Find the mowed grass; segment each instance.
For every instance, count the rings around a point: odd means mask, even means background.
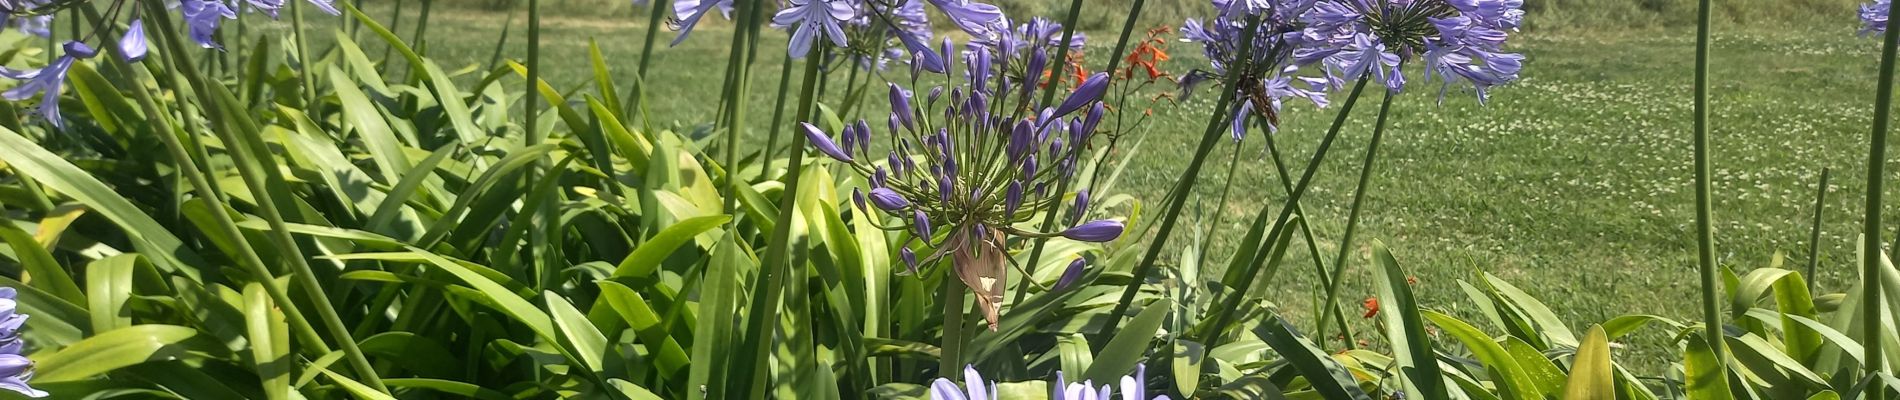
[[[1417,281],[1416,290],[1425,306],[1478,318],[1457,282],[1481,271],[1500,276],[1543,300],[1578,330],[1621,314],[1655,314],[1683,320],[1698,319],[1690,133],[1694,28],[1525,33],[1511,45],[1529,57],[1521,82],[1494,90],[1488,104],[1479,105],[1470,91],[1455,87],[1440,98],[1438,83],[1416,80],[1395,102],[1342,297],[1358,330],[1368,328],[1356,303],[1373,293],[1363,269],[1372,240],[1386,242]],[[1787,253],[1786,268],[1801,269],[1810,257],[1819,256],[1819,293],[1842,292],[1854,278],[1877,41],[1854,37],[1854,15],[1845,13],[1830,25],[1804,30],[1772,29],[1726,24],[1716,26],[1711,78],[1716,234],[1719,263],[1739,271],[1766,266],[1777,252]],[[1220,269],[1254,214],[1285,197],[1256,131],[1244,143],[1222,143],[1204,170],[1181,231],[1164,254],[1205,241],[1211,246],[1210,269]],[[656,126],[689,131],[710,121],[724,72],[731,25],[716,21],[701,27],[680,46],[656,50],[646,104]],[[590,84],[587,42],[597,40],[623,88],[632,81],[645,21],[624,11],[593,16],[564,14],[545,19],[542,50],[546,78],[564,90]],[[1157,108],[1152,122],[1131,137],[1145,137],[1114,190],[1143,200],[1151,214],[1191,157],[1215,96],[1206,91],[1178,105]],[[1369,87],[1303,201],[1327,262],[1336,249],[1379,99]],[[429,28],[427,53],[450,69],[486,64],[503,29],[510,30],[503,57],[525,57],[522,15],[506,29],[507,13],[438,6]],[[1266,289],[1285,314],[1309,322],[1317,278],[1305,245],[1297,242]],[[763,146],[778,81],[783,35],[767,34],[749,94],[747,146]],[[1286,109],[1277,142],[1297,174],[1335,114],[1343,92],[1327,110],[1301,104]],[[1834,168],[1818,255],[1806,254],[1815,186],[1823,167]],[[1654,329],[1636,337],[1632,355],[1651,368],[1674,356],[1665,331]],[[1198,47],[1176,42],[1166,68],[1179,74],[1203,65]],[[1217,210],[1215,204],[1233,151],[1241,151],[1232,202]],[[1090,32],[1091,67],[1100,68],[1115,32]],[[873,88],[865,115],[881,122],[882,89]],[[906,81],[909,72],[897,67],[885,74]],[[824,99],[835,104],[843,95],[834,87]],[[366,34],[365,43],[373,57],[381,51]],[[372,8],[371,13],[387,21],[389,8]],[[402,35],[407,38],[414,21],[405,19]],[[846,79],[842,71],[831,78],[834,86]],[[674,35],[662,29],[662,46]],[[283,25],[260,24],[281,33]]]

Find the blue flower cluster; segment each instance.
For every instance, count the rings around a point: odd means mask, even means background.
[[[1393,92],[1402,90],[1406,82],[1399,64],[1418,55],[1424,55],[1426,80],[1441,80],[1440,98],[1452,84],[1470,84],[1481,102],[1486,101],[1488,88],[1510,82],[1517,78],[1524,56],[1503,50],[1508,34],[1520,26],[1523,17],[1522,0],[1318,0],[1303,17],[1302,45],[1297,58],[1304,63],[1324,62],[1329,75],[1336,80],[1355,79],[1370,73]]]
[[[907,247],[899,255],[914,273],[919,265],[949,258],[961,281],[976,291],[979,307],[993,328],[1000,308],[1010,239],[1064,237],[1076,241],[1105,242],[1119,238],[1124,228],[1119,220],[1086,221],[1088,194],[1078,193],[1068,215],[1067,229],[1057,232],[1039,232],[1023,227],[1037,212],[1069,197],[1056,192],[1061,181],[1072,177],[1092,135],[1107,109],[1101,101],[1110,81],[1106,74],[1097,74],[1076,87],[1057,104],[1039,104],[1037,90],[1063,90],[1057,85],[1042,85],[1056,46],[1079,46],[1081,42],[1059,43],[1060,25],[1040,18],[1007,30],[981,18],[1005,20],[991,5],[952,0],[931,0],[976,37],[954,55],[960,58],[960,75],[942,61],[953,58],[951,45],[947,40],[938,48],[920,47],[911,52],[913,67],[954,77],[952,87],[934,86],[922,94],[895,84],[889,85],[888,100],[893,111],[884,122],[885,135],[875,135],[871,124],[861,120],[843,126],[836,138],[813,124],[801,124],[802,131],[816,150],[849,166],[867,178],[869,192],[854,192],[854,202],[864,211],[876,208],[902,222],[888,229],[909,231],[933,253],[921,259]],[[873,141],[883,141],[888,152],[880,158],[871,154]]]
[[[70,68],[76,61],[95,57],[98,53],[97,48],[85,42],[98,35],[88,34],[84,39],[66,41],[61,47],[64,53],[41,68],[25,70],[0,67],[0,77],[21,81],[19,85],[0,94],[0,98],[15,102],[39,96],[38,115],[59,129],[64,129],[64,122],[60,115],[58,99]],[[187,26],[188,36],[203,47],[221,49],[215,33],[224,21],[238,18],[238,7],[247,7],[275,18],[288,0],[182,0],[175,5]],[[49,36],[48,26],[52,23],[53,3],[49,0],[23,0],[16,2],[0,1],[0,23],[17,27],[28,34]],[[115,44],[131,63],[143,58],[148,50],[147,36],[141,19],[133,18]],[[335,15],[340,13],[329,0],[307,0],[325,12]],[[108,20],[117,20],[118,6],[106,8],[115,14],[107,16]]]
[[[1050,400],[1109,400],[1117,398],[1125,400],[1168,400],[1169,396],[1156,394],[1153,398],[1149,397],[1145,386],[1147,382],[1144,365],[1138,365],[1135,374],[1121,377],[1119,384],[1121,395],[1115,398],[1109,384],[1095,386],[1092,381],[1076,382],[1067,382],[1061,372],[1057,373]],[[973,366],[966,366],[964,373],[965,388],[961,388],[954,382],[945,378],[939,378],[932,382],[930,389],[931,400],[985,400],[1000,399],[995,382],[985,380]]]
[[[1873,33],[1885,32],[1890,11],[1892,7],[1892,0],[1875,0],[1875,1],[1861,5],[1859,9],[1859,16],[1863,23],[1863,27],[1859,30],[1859,34],[1864,36]]]
[[[20,336],[20,332],[29,316],[18,312],[17,291],[13,288],[0,288],[0,388],[33,398],[46,397],[48,393],[28,386],[28,381],[33,377],[33,362],[22,354],[24,347],[24,342]]]
[[[1233,132],[1237,141],[1244,132],[1248,116],[1266,117],[1269,129],[1276,129],[1282,99],[1301,98],[1323,107],[1327,104],[1324,93],[1364,77],[1378,81],[1393,92],[1402,91],[1407,81],[1404,67],[1408,61],[1422,58],[1425,81],[1441,81],[1440,98],[1455,84],[1471,86],[1482,104],[1488,97],[1489,88],[1517,80],[1524,56],[1503,49],[1509,34],[1523,23],[1522,0],[1212,0],[1217,15],[1206,20],[1188,19],[1182,28],[1183,40],[1200,43],[1212,69],[1183,75],[1180,83],[1186,92],[1203,83],[1223,78],[1232,69],[1239,69],[1237,82],[1222,82],[1237,94]],[[1243,47],[1252,51],[1246,60],[1238,59]],[[1253,36],[1247,37],[1246,28],[1254,27]]]

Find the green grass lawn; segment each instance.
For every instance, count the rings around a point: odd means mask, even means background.
[[[1690,149],[1690,116],[1693,28],[1588,33],[1524,33],[1512,45],[1529,57],[1521,82],[1495,90],[1488,104],[1480,106],[1469,92],[1454,88],[1440,100],[1436,83],[1417,81],[1397,101],[1361,226],[1354,267],[1364,266],[1364,249],[1374,240],[1386,242],[1415,276],[1423,305],[1475,316],[1456,282],[1479,270],[1499,275],[1549,303],[1560,315],[1579,324],[1637,312],[1690,320],[1697,318]],[[1803,32],[1719,25],[1713,50],[1712,124],[1717,249],[1722,264],[1741,270],[1767,265],[1776,252],[1786,252],[1790,269],[1805,266],[1814,188],[1823,166],[1835,169],[1820,244],[1820,291],[1841,292],[1855,274],[1855,254],[1877,41],[1853,37],[1857,21],[1847,13],[1832,24]],[[1214,265],[1221,263],[1262,203],[1284,197],[1258,137],[1220,146],[1203,176],[1186,226],[1196,227],[1170,242],[1177,247],[1211,235]],[[682,129],[710,121],[726,57],[730,24],[704,25],[683,45],[656,51],[648,111],[659,124]],[[598,40],[620,83],[630,82],[645,28],[625,11],[602,17],[548,16],[542,46],[547,79],[566,89],[589,83],[587,40]],[[1117,190],[1156,205],[1190,158],[1214,97],[1203,94],[1176,106],[1159,108]],[[1328,261],[1339,235],[1377,104],[1376,90],[1369,90],[1304,202]],[[451,70],[487,62],[508,16],[501,12],[438,7],[428,35],[428,53]],[[750,96],[748,144],[762,145],[783,55],[778,35],[766,35],[773,41],[762,51]],[[1336,110],[1300,105],[1286,111],[1279,139],[1293,169],[1303,164]],[[1307,316],[1316,279],[1303,244],[1297,244],[1269,289],[1290,316]],[[1213,206],[1233,151],[1242,151],[1233,204],[1216,211]],[[1670,352],[1660,331],[1636,339],[1648,366]],[[1201,65],[1198,48],[1176,43],[1170,70],[1180,73]],[[1343,296],[1351,305],[1371,294],[1366,275],[1356,269]],[[503,56],[522,58],[525,18],[516,18]],[[1093,32],[1089,50],[1099,59],[1113,44],[1113,32]],[[1193,232],[1219,217],[1220,232]],[[388,8],[373,8],[370,13],[387,18]]]

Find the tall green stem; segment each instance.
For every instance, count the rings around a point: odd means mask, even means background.
[[[246,127],[235,119],[243,116],[228,116],[226,106],[212,90],[202,77],[186,72],[193,70],[182,42],[168,18],[152,18],[159,25],[157,30],[171,56],[165,58],[171,61],[176,75],[184,76],[198,95],[198,100],[206,105],[205,109],[211,121],[222,121],[224,129],[213,129],[234,157],[250,158],[266,168],[252,168],[242,162],[238,163],[240,176],[252,194],[270,229],[272,239],[292,268],[292,280],[299,285],[315,308],[324,326],[342,350],[364,384],[384,393],[388,391],[341,320],[296,241],[287,227],[274,196],[281,193],[271,190],[272,186],[283,186],[282,176],[277,176],[270,152],[246,151],[261,146],[261,137],[239,138],[236,133]],[[147,12],[153,15],[167,15],[161,2],[143,2],[147,7]],[[240,146],[239,143],[250,143],[254,146]],[[253,169],[265,169],[261,173]],[[275,185],[265,180],[276,181]]]
[[[540,93],[536,86],[540,80],[539,56],[540,34],[540,23],[539,0],[528,0],[528,14],[527,57],[525,65],[524,114],[526,144],[531,146],[537,144],[540,140],[537,133],[538,129],[538,113],[535,105],[539,103]]]
[[[420,47],[424,45],[431,15],[432,7],[434,0],[421,0],[421,7],[417,21],[417,24],[412,41],[415,45]]]
[[[304,26],[303,5],[298,1],[290,1],[293,29],[294,42],[296,47],[299,69],[302,80],[301,94],[305,107],[314,107],[317,97],[314,73],[310,67],[314,61],[310,59]]]
[[[1058,71],[1057,76],[1061,75],[1059,69],[1067,63],[1068,44],[1073,40],[1073,35],[1082,5],[1084,0],[1073,0],[1068,11],[1063,34],[1052,64]],[[1131,9],[1120,35],[1116,49],[1109,57],[1111,61],[1106,72],[1112,74],[1120,59],[1118,55],[1124,50],[1134,23],[1143,9],[1144,0],[1137,0]],[[1045,212],[1045,217],[1040,226],[1040,231],[1049,231],[1053,228],[1063,202],[1050,202]],[[1039,265],[1043,250],[1048,240],[1035,240],[1028,262],[1024,266],[1026,272],[1033,273],[1035,268]],[[1067,193],[1074,178],[1070,177],[1060,180],[1056,193]],[[1049,89],[1045,90],[1040,104],[1049,104],[1054,100],[1055,84]],[[1027,291],[1025,285],[1019,285],[1014,302],[1021,302]]]
[[[1862,312],[1865,346],[1862,366],[1866,376],[1872,376],[1880,371],[1883,364],[1881,346],[1873,344],[1881,335],[1882,300],[1883,250],[1881,246],[1880,231],[1882,216],[1885,155],[1892,103],[1896,56],[1896,47],[1900,47],[1900,31],[1890,27],[1885,31],[1875,106],[1875,118],[1871,137],[1867,181],[1866,215],[1863,228],[1863,253],[1861,277],[1865,286],[1860,308]],[[1885,398],[1885,389],[1874,389],[1865,394],[1875,400]],[[1900,8],[1889,3],[1889,14]],[[1710,0],[1702,0],[1705,5]]]
[[[724,196],[723,210],[730,214],[736,207],[737,192],[739,185],[745,184],[743,180],[737,179],[739,138],[743,135],[745,108],[745,95],[748,91],[752,53],[751,48],[756,45],[756,25],[764,7],[758,0],[747,1],[741,0],[738,5],[743,13],[740,19],[741,26],[733,33],[722,99],[723,118],[716,124],[723,127],[726,135],[725,148],[725,157],[723,161],[728,188]],[[731,222],[735,225],[740,222],[736,219]]]
[[[1246,298],[1262,267],[1270,262],[1276,264],[1284,253],[1284,234],[1298,203],[1310,186],[1331,145],[1346,121],[1369,79],[1369,74],[1358,80],[1343,103],[1331,127],[1317,146],[1302,175],[1282,207],[1281,211],[1261,245],[1265,251],[1256,252],[1248,268],[1238,275],[1239,282],[1233,285],[1224,302],[1216,302],[1224,306],[1215,309],[1216,317],[1203,338],[1203,345],[1214,346],[1214,341],[1231,321],[1241,300]]]
[[[1693,157],[1696,197],[1696,223],[1698,247],[1698,268],[1701,291],[1702,309],[1707,338],[1719,366],[1724,363],[1722,320],[1718,307],[1717,297],[1722,290],[1716,278],[1715,251],[1712,218],[1712,206],[1707,118],[1707,78],[1710,14],[1711,0],[1699,0],[1694,86],[1693,121]],[[1870,243],[1878,243],[1878,233],[1875,229]],[[1869,221],[1877,222],[1877,210],[1870,214]],[[1878,194],[1869,196],[1871,202],[1878,199]]]
[[[1805,272],[1808,289],[1812,292],[1815,288],[1815,284],[1818,279],[1816,272],[1819,256],[1818,251],[1823,213],[1825,208],[1825,201],[1831,169],[1824,167],[1816,191],[1816,198],[1810,234],[1810,242],[1808,248],[1808,261]]]
[[[395,2],[390,19],[390,22],[387,28],[391,32],[399,32],[403,6],[408,0],[394,0]],[[390,60],[390,53],[394,50],[394,46],[386,46],[382,56],[379,60]],[[386,73],[387,69],[391,62],[386,61],[378,65],[379,73]],[[533,92],[532,87],[528,91]]]
[[[1235,174],[1240,161],[1241,150],[1240,142],[1236,142],[1234,151],[1230,159],[1229,165],[1224,176],[1226,181],[1224,183],[1212,214],[1213,216],[1209,224],[1208,239],[1203,241],[1197,256],[1197,265],[1204,265],[1208,257],[1208,251],[1211,247],[1212,239],[1219,237],[1218,233],[1223,225],[1223,218],[1231,190],[1235,181]]]
[[[1151,272],[1170,235],[1199,175],[1207,156],[1220,139],[1221,131],[1231,112],[1229,108],[1236,98],[1235,90],[1224,88],[1220,99],[1216,102],[1196,151],[1188,166],[1169,193],[1168,207],[1161,218],[1159,230],[1143,257],[1135,267],[1131,280],[1109,315],[1114,322],[1105,327],[1104,332],[1114,332],[1120,325],[1122,316],[1126,313],[1147,276]],[[1254,37],[1263,21],[1255,17],[1243,31],[1241,37]],[[1239,79],[1241,68],[1230,68],[1224,82],[1233,82]],[[1252,46],[1243,46],[1236,59],[1245,60],[1251,59]]]
[[[773,335],[773,328],[785,283],[785,276],[793,266],[786,263],[792,247],[795,243],[790,242],[792,219],[798,212],[796,208],[806,144],[804,135],[791,135],[791,155],[778,206],[778,215],[768,240],[751,303],[745,323],[744,339],[740,354],[752,363],[751,368],[739,368],[730,384],[736,386],[731,393],[741,393],[734,398],[758,398],[764,395],[753,391],[763,386],[765,376],[758,371],[767,367]],[[809,123],[817,90],[820,61],[810,58],[806,63],[798,110],[798,120]],[[820,40],[818,51],[829,45]]]
[[[1053,76],[1060,77],[1062,66],[1067,65],[1067,56],[1070,50],[1069,43],[1073,40],[1076,23],[1083,5],[1083,0],[1072,0],[1063,23],[1063,31],[1055,53],[1050,62],[1051,68],[1057,71]],[[1060,78],[1051,78],[1057,80],[1043,90],[1043,95],[1039,104],[1047,105],[1051,104],[1058,90]],[[1125,29],[1121,35],[1126,38],[1128,33]],[[1037,242],[1046,242],[1046,239]],[[1033,260],[1030,265],[1034,265]]]
[[[653,52],[655,41],[659,33],[659,27],[662,23],[665,10],[670,8],[671,2],[664,0],[655,0],[650,3],[650,7],[646,30],[636,72],[637,78],[634,85],[629,88],[627,115],[634,115],[633,110],[640,106],[638,102],[644,99],[640,92],[644,91],[645,81]]]
[[[1347,222],[1333,262],[1333,270],[1325,292],[1327,298],[1321,305],[1333,311],[1329,313],[1322,313],[1317,332],[1320,338],[1326,338],[1326,323],[1331,316],[1342,318],[1338,303],[1338,293],[1347,268],[1357,224],[1366,192],[1373,174],[1378,151],[1387,122],[1387,118],[1395,93],[1387,91],[1383,97],[1377,116],[1373,133],[1368,145],[1349,210]],[[1342,319],[1340,329],[1349,335],[1344,324]],[[1354,346],[1349,339],[1346,346]]]
[[[770,173],[773,157],[776,151],[780,136],[783,129],[782,123],[784,105],[792,79],[793,63],[794,59],[790,57],[785,57],[782,62],[778,89],[775,98],[766,147],[761,150],[761,162],[760,175],[764,176]]]
[[[1336,276],[1329,278],[1328,270],[1317,245],[1317,241],[1312,233],[1310,220],[1304,212],[1303,206],[1297,203],[1290,203],[1294,213],[1294,217],[1304,222],[1298,224],[1312,262],[1316,271],[1316,276],[1319,280],[1319,285],[1325,287],[1338,280]],[[1272,134],[1261,135],[1267,145],[1270,157],[1282,187],[1290,196],[1294,190],[1290,174],[1285,166]],[[1319,332],[1324,332],[1325,316],[1335,314],[1339,312],[1336,308],[1328,307],[1321,307],[1319,314],[1321,315]],[[1338,325],[1343,332],[1347,329],[1342,318]],[[1256,120],[1256,123],[1264,127],[1269,122],[1264,120]],[[1339,271],[1339,264],[1335,261],[1333,271]],[[1327,336],[1322,335],[1315,336],[1322,339]]]

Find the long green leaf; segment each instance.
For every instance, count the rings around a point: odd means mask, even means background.
[[[1419,314],[1420,309],[1412,295],[1406,274],[1385,245],[1376,239],[1373,243],[1374,257],[1378,268],[1374,268],[1378,292],[1387,307],[1383,310],[1388,340],[1392,342],[1393,356],[1398,365],[1402,382],[1409,393],[1417,393],[1426,398],[1450,398],[1443,383],[1437,359]]]
[[[1690,334],[1687,339],[1687,345],[1684,351],[1685,392],[1690,400],[1723,400],[1732,399],[1726,372],[1715,354],[1703,337],[1698,334]]]
[[[1499,396],[1516,396],[1508,398],[1523,400],[1540,399],[1538,384],[1531,379],[1518,364],[1515,358],[1492,338],[1471,325],[1448,315],[1425,310],[1422,315],[1440,328],[1442,332],[1449,334],[1464,344],[1487,370],[1496,375],[1494,379],[1499,387]]]
[[[254,363],[253,367],[262,379],[262,386],[269,400],[288,400],[290,387],[289,328],[282,311],[271,303],[263,287],[257,283],[251,283],[244,288],[243,294],[247,327],[247,333]]]
[[[36,360],[34,382],[58,382],[85,379],[125,367],[152,361],[176,359],[185,355],[190,349],[179,345],[199,334],[195,329],[172,325],[137,325],[98,334]]]
[[[1148,305],[1115,335],[1094,358],[1084,377],[1099,382],[1111,382],[1132,372],[1136,364],[1145,354],[1165,318],[1173,308],[1171,300],[1163,299]]]
[[[1360,389],[1355,378],[1342,366],[1325,352],[1303,337],[1294,332],[1290,324],[1276,315],[1256,327],[1256,332],[1260,332],[1267,343],[1312,386],[1313,390],[1326,399],[1371,400],[1370,396]]]
[[[689,363],[688,356],[677,340],[669,336],[659,317],[640,294],[627,286],[611,281],[600,281],[601,296],[635,333],[641,343],[648,348],[648,358],[652,358],[662,377],[670,381],[683,378]]]
[[[140,254],[121,254],[90,263],[87,268],[87,290],[90,296],[86,299],[91,316],[92,326],[99,331],[108,331],[133,325],[128,302],[133,294],[133,279],[138,262],[144,262]]]
[[[1563,400],[1614,400],[1616,396],[1610,351],[1607,334],[1601,326],[1592,326],[1578,349],[1572,364],[1570,375],[1564,389]]]
[[[7,242],[26,269],[28,284],[75,304],[86,304],[86,297],[75,282],[46,249],[30,234],[19,228],[9,221],[0,220],[0,239]]]
[[[0,160],[24,176],[31,177],[47,187],[71,197],[118,224],[136,247],[162,269],[199,279],[198,266],[208,265],[194,251],[131,202],[83,170],[11,130],[0,126],[0,149]]]

